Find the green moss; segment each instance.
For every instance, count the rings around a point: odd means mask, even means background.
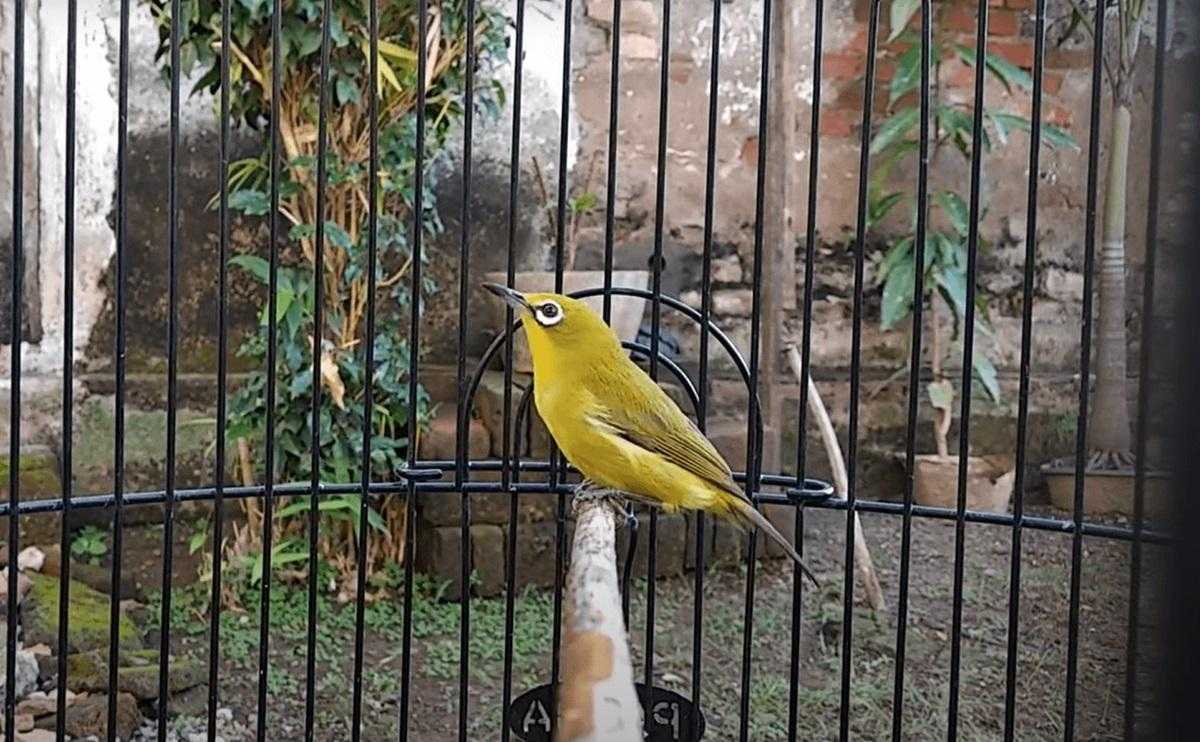
[[[56,497],[61,491],[57,470],[57,462],[52,454],[40,452],[19,455],[20,494],[22,500],[40,499],[46,497]],[[9,456],[0,458],[0,485],[7,489],[11,466]]]
[[[80,404],[77,417],[74,453],[74,461],[77,473],[92,469],[106,472],[112,466],[114,418],[112,398],[93,397]],[[126,460],[135,463],[162,461],[165,454],[166,428],[166,412],[162,410],[141,410],[130,408],[125,413],[125,441]],[[178,411],[176,448],[178,458],[186,458],[193,455],[203,455],[210,445],[215,435],[215,423],[211,421],[211,415],[184,408]]]
[[[68,650],[75,652],[85,652],[92,649],[101,649],[108,646],[109,634],[110,602],[109,597],[79,582],[71,581],[70,590],[68,632]],[[58,606],[61,584],[57,577],[35,573],[28,573],[33,584],[25,614],[25,628],[29,644],[44,643],[52,647],[57,645],[58,627]],[[142,645],[140,633],[131,620],[122,613],[119,620],[118,633],[122,650],[140,649]]]

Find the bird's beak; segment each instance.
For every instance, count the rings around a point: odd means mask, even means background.
[[[482,283],[483,288],[498,296],[515,309],[530,309],[528,302],[521,293],[502,285],[494,283]]]

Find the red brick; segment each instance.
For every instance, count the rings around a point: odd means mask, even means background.
[[[1016,36],[1020,34],[1021,18],[1021,13],[1011,10],[993,10],[988,13],[988,31],[991,36]]]
[[[821,112],[820,125],[820,132],[821,136],[840,137],[850,137],[858,120],[853,112],[843,109],[829,109]]]
[[[744,142],[740,152],[740,160],[750,168],[756,168],[758,160],[758,136],[753,136],[747,138]]]
[[[875,72],[875,78],[877,83],[889,83],[894,76],[896,68],[896,63],[890,59],[881,59],[877,61]]]
[[[1061,72],[1049,71],[1045,71],[1043,78],[1043,88],[1044,92],[1050,95],[1057,95],[1061,89],[1065,78],[1065,74]]]
[[[822,66],[822,75],[831,80],[852,80],[862,76],[865,70],[865,58],[862,54],[842,52],[829,52],[823,55]]]
[[[1032,68],[1034,61],[1034,49],[1031,41],[995,41],[988,45],[989,51],[1003,58],[1017,66],[1025,68]]]
[[[1073,121],[1073,113],[1068,109],[1058,106],[1051,106],[1045,114],[1045,119],[1047,123],[1062,128],[1071,128]]]
[[[865,54],[868,47],[868,34],[865,28],[859,27],[852,37],[843,45],[842,50],[849,52],[856,52]]]
[[[946,29],[962,33],[973,33],[977,27],[977,13],[970,7],[958,5],[945,8],[940,19],[940,25]]]
[[[973,88],[975,81],[975,68],[961,62],[951,62],[945,65],[946,71],[943,78],[944,83],[949,87],[954,88]]]
[[[1058,48],[1047,49],[1046,58],[1046,66],[1050,68],[1064,69],[1075,68],[1090,68],[1093,57],[1093,51],[1089,48],[1066,49]]]

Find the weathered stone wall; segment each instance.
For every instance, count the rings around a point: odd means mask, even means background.
[[[73,343],[85,392],[111,394],[112,366],[117,24],[115,7],[81,7],[74,338],[62,338],[63,79],[65,0],[49,0],[30,13],[26,78],[28,144],[28,234],[36,237],[40,339],[22,348],[30,417],[22,430],[27,439],[57,441],[58,382],[64,342]],[[824,31],[821,146],[813,323],[815,370],[837,423],[845,425],[851,315],[852,251],[865,42],[864,0],[829,0]],[[161,410],[165,371],[167,91],[153,62],[155,32],[147,8],[135,4],[131,37],[129,304],[131,403]],[[718,324],[745,349],[748,340],[762,11],[759,3],[724,3],[722,24],[713,299]],[[1080,151],[1046,149],[1042,157],[1036,275],[1033,406],[1049,425],[1067,426],[1075,396],[1082,284],[1086,158]],[[711,4],[674,2],[672,9],[664,237],[664,291],[696,304],[701,261]],[[661,2],[626,0],[623,4],[617,159],[617,268],[645,268],[653,245],[660,61]],[[214,400],[216,218],[205,206],[217,186],[215,125],[211,98],[200,94],[185,101],[181,178],[181,361],[187,405],[204,412]],[[990,305],[996,336],[979,340],[998,358],[1006,402],[998,409],[980,402],[977,410],[1002,423],[991,433],[976,425],[979,445],[1010,446],[1019,344],[1028,139],[1019,132],[984,161],[982,237],[990,244],[980,257],[980,285]],[[516,249],[518,269],[549,266],[552,240],[530,165],[536,156],[553,199],[559,152],[563,23],[561,3],[533,2],[528,5]],[[608,128],[611,2],[590,0],[574,4],[567,158],[572,193],[593,190],[603,203]],[[897,214],[869,235],[864,351],[864,435],[894,449],[902,425],[906,388],[901,382],[874,387],[904,361],[907,335],[878,331],[879,291],[872,279],[884,239],[905,229]],[[473,144],[471,282],[506,263],[511,109],[496,121],[479,120]],[[454,361],[461,189],[461,144],[455,144],[438,192],[447,231],[430,245],[430,273],[441,287],[422,315],[429,381],[442,397],[453,392],[443,367]],[[790,154],[794,201],[787,210],[796,234],[803,233],[811,136],[813,1],[794,0],[795,151]],[[1046,117],[1086,144],[1090,83],[1088,44],[1070,43],[1049,53],[1046,71]],[[1142,44],[1130,196],[1130,306],[1140,300],[1144,221],[1134,204],[1144,203],[1152,44]],[[992,2],[990,48],[1019,66],[1030,66],[1030,0]],[[714,355],[716,412],[732,415],[725,451],[744,448],[744,394],[726,362]],[[234,276],[233,343],[252,326],[262,290]],[[602,211],[582,222],[578,268],[599,268],[603,248]],[[694,367],[699,347],[696,329],[668,315],[666,324],[685,367]],[[945,23],[970,44],[974,5],[945,0]],[[945,95],[969,101],[972,93],[964,66],[943,65],[940,81]],[[934,167],[934,183],[967,186],[966,165],[948,154]],[[472,298],[470,350],[476,354],[492,330],[477,293]],[[1195,29],[1172,28],[1171,65],[1195,58]],[[987,103],[1027,113],[1029,95],[988,84]],[[262,249],[263,235],[255,224],[237,224],[235,250]],[[784,319],[787,338],[796,339],[802,319],[794,308]],[[796,244],[797,288],[804,281],[802,244]],[[1164,234],[1169,231],[1172,197],[1164,195]],[[0,124],[2,148],[11,142],[8,117]],[[162,438],[155,437],[146,458],[157,460]],[[499,78],[512,89],[512,59]],[[238,134],[238,148],[253,147],[253,138]],[[1134,342],[1139,312],[1130,309]],[[1167,170],[1165,183],[1183,174]],[[0,370],[9,368],[5,345]],[[881,82],[893,72],[883,64]]]

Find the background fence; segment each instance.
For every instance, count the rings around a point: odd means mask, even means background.
[[[945,735],[959,735],[965,636],[972,628],[965,612],[967,524],[1003,531],[1010,538],[1007,559],[1007,620],[1004,627],[1004,719],[996,727],[1008,740],[1016,737],[1021,715],[1032,712],[1018,705],[1019,651],[1022,640],[1023,539],[1029,531],[1059,534],[1070,546],[1065,664],[1057,668],[1065,677],[1060,707],[1038,711],[1061,719],[1061,735],[1075,738],[1080,694],[1080,644],[1087,617],[1080,615],[1086,545],[1090,539],[1128,543],[1128,615],[1124,672],[1123,736],[1132,739],[1143,721],[1134,700],[1147,692],[1140,687],[1139,653],[1146,651],[1139,611],[1145,602],[1142,577],[1145,546],[1166,541],[1164,532],[1145,526],[1150,384],[1138,384],[1133,513],[1128,522],[1090,519],[1085,514],[1085,465],[1088,463],[1089,381],[1092,375],[1100,158],[1104,133],[1105,34],[1112,34],[1116,17],[1101,4],[1079,17],[1092,33],[1086,159],[1085,218],[1075,227],[1084,233],[1075,420],[1073,508],[1068,516],[1025,512],[1043,147],[1063,130],[1045,123],[1048,0],[1035,0],[1024,16],[1033,25],[1012,513],[967,508],[972,399],[982,388],[976,381],[977,275],[983,243],[985,148],[967,146],[969,195],[962,200],[964,283],[962,308],[955,508],[914,504],[927,272],[915,269],[906,288],[912,301],[911,339],[907,351],[903,497],[898,502],[862,497],[861,404],[865,381],[862,359],[870,290],[866,277],[871,230],[881,220],[870,195],[878,146],[881,67],[878,55],[898,6],[911,5],[914,113],[906,131],[915,131],[915,230],[911,241],[911,265],[925,265],[940,244],[929,238],[933,193],[931,162],[948,117],[938,105],[935,76],[935,2],[864,2],[866,33],[852,237],[852,276],[846,436],[848,486],[845,499],[833,498],[831,487],[807,477],[813,455],[806,449],[808,386],[798,385],[798,406],[778,417],[783,300],[773,285],[785,204],[803,217],[803,283],[797,300],[802,321],[795,334],[802,378],[813,374],[815,285],[823,268],[817,254],[822,175],[821,136],[811,136],[807,152],[776,149],[775,139],[791,136],[773,108],[793,92],[777,85],[776,77],[789,72],[780,62],[779,39],[788,39],[792,11],[812,14],[812,60],[789,61],[812,67],[811,118],[803,126],[822,131],[824,68],[829,62],[823,47],[826,1],[797,6],[779,0],[763,0],[755,44],[759,47],[747,333],[741,336],[714,318],[714,266],[720,246],[713,240],[718,205],[718,131],[722,96],[722,17],[732,6],[718,0],[712,3],[706,109],[684,121],[670,119],[673,2],[662,2],[658,91],[637,91],[642,96],[658,93],[649,287],[622,286],[613,274],[618,261],[618,116],[627,94],[622,87],[622,0],[613,0],[601,284],[574,293],[601,297],[607,318],[625,297],[645,299],[649,308],[648,331],[625,343],[653,374],[671,383],[703,429],[714,401],[710,351],[724,352],[748,395],[743,415],[746,471],[736,474],[756,503],[788,507],[798,551],[828,550],[830,543],[805,544],[806,520],[814,511],[835,513],[844,527],[838,649],[837,734],[843,740],[855,735],[856,555],[853,548],[855,513],[899,518],[899,547],[894,582],[884,586],[896,602],[889,730],[895,740],[922,733],[906,726],[913,525],[923,519],[953,522],[951,627],[948,635]],[[567,508],[572,473],[550,445],[544,456],[524,454],[534,433],[529,389],[517,385],[511,309],[506,327],[478,354],[470,347],[468,333],[482,275],[472,272],[475,230],[482,219],[490,230],[498,221],[474,210],[472,153],[479,136],[476,105],[462,105],[461,155],[449,158],[461,177],[452,456],[423,456],[417,445],[407,445],[389,477],[377,477],[373,438],[380,433],[365,425],[353,449],[361,460],[359,481],[332,481],[323,465],[322,435],[338,435],[323,424],[322,397],[341,393],[323,382],[326,355],[308,350],[311,433],[301,457],[309,459],[310,480],[302,483],[278,481],[281,431],[275,405],[266,403],[261,486],[234,486],[226,476],[229,417],[229,276],[233,211],[228,190],[221,188],[216,271],[219,290],[215,316],[217,341],[215,474],[211,486],[180,487],[176,478],[177,410],[180,408],[180,256],[190,248],[180,238],[180,123],[185,26],[197,21],[186,13],[212,11],[219,38],[230,38],[236,14],[261,13],[271,19],[270,58],[283,58],[295,29],[285,28],[281,3],[196,3],[171,0],[160,5],[169,70],[170,130],[165,165],[168,184],[165,246],[168,312],[165,481],[161,489],[130,491],[125,482],[126,407],[129,400],[126,369],[131,306],[151,299],[128,293],[130,17],[135,5],[121,0],[117,27],[115,266],[112,276],[114,331],[112,357],[115,401],[112,492],[78,495],[72,489],[73,406],[77,386],[75,342],[62,343],[61,497],[31,499],[21,496],[22,352],[19,342],[10,360],[8,503],[0,506],[8,521],[5,739],[16,739],[21,526],[51,513],[103,512],[112,521],[111,595],[119,595],[129,564],[122,562],[125,517],[141,506],[162,505],[161,602],[157,653],[157,737],[167,739],[173,638],[173,544],[177,517],[186,502],[212,502],[212,544],[226,539],[230,502],[247,499],[261,501],[261,580],[258,622],[255,737],[279,737],[270,709],[276,508],[294,498],[307,499],[306,563],[327,557],[318,552],[321,504],[339,496],[361,494],[353,513],[355,576],[350,738],[359,739],[373,707],[365,707],[364,669],[372,508],[387,500],[403,502],[403,571],[396,591],[401,604],[397,701],[399,738],[423,738],[427,733],[410,731],[418,710],[412,674],[421,639],[414,636],[415,567],[419,563],[417,502],[450,497],[458,508],[458,633],[456,731],[441,729],[443,736],[510,739],[516,721],[507,711],[524,689],[514,682],[515,625],[519,602],[520,510],[523,499],[551,495],[554,525],[549,714],[559,684],[564,565],[569,527]],[[364,370],[378,369],[376,296],[381,292],[381,228],[387,233],[384,192],[411,178],[405,187],[410,262],[405,281],[409,306],[399,325],[412,349],[405,368],[394,368],[388,395],[404,389],[408,418],[396,423],[410,440],[423,423],[418,418],[424,369],[419,351],[431,334],[449,335],[426,322],[425,199],[429,132],[440,132],[423,99],[412,107],[412,172],[381,172],[380,98],[372,94],[362,103],[368,125],[362,248],[366,280],[361,337]],[[12,192],[10,339],[27,338],[29,319],[25,270],[27,130],[35,126],[64,126],[64,239],[60,274],[40,273],[39,281],[60,284],[64,338],[74,338],[77,124],[86,111],[77,110],[79,60],[78,2],[67,1],[64,122],[28,121],[24,99],[26,31],[30,11],[23,0],[5,6],[14,33],[12,80]],[[499,727],[480,732],[471,727],[472,574],[480,566],[472,548],[472,503],[476,498],[501,495],[506,506],[502,676],[488,681],[501,687]],[[285,120],[284,64],[262,70],[267,115],[255,124],[267,127],[269,152],[264,213],[270,231],[264,277],[267,288],[262,396],[269,401],[294,393],[280,386],[278,371],[287,338],[280,336],[288,307],[279,307],[281,283],[292,280],[280,253],[290,227],[280,206],[294,187],[281,121]],[[663,292],[670,204],[666,201],[671,127],[687,124],[704,140],[703,242],[697,301],[690,302]],[[1155,307],[1155,251],[1157,242],[1167,64],[1168,2],[1155,5],[1147,23],[1154,38],[1151,111],[1138,381],[1150,379]],[[341,24],[321,23],[344,4],[309,2],[320,30],[315,132],[315,215],[329,214],[334,184],[346,175],[329,151],[340,76],[347,73],[330,61],[343,45]],[[492,234],[492,248],[505,250],[505,270],[510,286],[518,279],[519,213],[532,208],[522,198],[524,48],[528,38],[526,0],[516,0],[511,37],[513,86],[503,92],[512,119],[505,235]],[[571,0],[565,0],[562,34],[561,98],[553,201],[553,288],[564,290],[568,263],[573,260],[572,214],[578,207],[569,190],[573,32],[576,17]],[[759,551],[753,535],[747,540],[741,606],[736,718],[708,719],[708,737],[749,739],[761,735],[753,729]],[[695,708],[705,710],[717,694],[705,686],[706,565],[714,526],[702,517],[696,519],[686,547],[693,550],[690,678],[677,680],[677,689]],[[643,518],[644,527],[630,540],[626,573],[632,568],[634,550],[645,549],[641,682],[662,687],[655,623],[661,619],[657,584],[659,519],[655,512]],[[786,738],[804,737],[804,581],[793,571],[791,581],[790,625],[775,627],[772,648],[782,653],[787,634]],[[61,518],[62,589],[57,596],[56,738],[66,735],[72,518]],[[306,738],[319,734],[318,568],[304,571],[307,586],[302,724]],[[502,456],[472,454],[472,419],[483,376],[499,362],[502,369]],[[218,54],[216,86],[221,125],[219,183],[228,183],[234,166],[232,54]],[[208,613],[207,737],[214,740],[224,699],[219,696],[222,640],[221,600],[214,600]],[[458,67],[465,101],[476,101],[478,21],[484,11],[474,0],[455,5],[465,19],[463,55]],[[368,78],[382,87],[389,83],[379,65],[403,55],[380,48],[380,15],[396,11],[368,2],[361,11],[368,31],[362,62]],[[988,64],[974,65],[969,119],[958,124],[980,143],[997,123],[984,108],[988,93]],[[790,203],[782,177],[771,168],[779,151],[807,161],[807,202],[803,207]],[[118,688],[123,648],[120,600],[109,600],[106,689]],[[449,7],[417,0],[410,10],[416,39],[430,39],[450,17]],[[343,228],[315,217],[311,235],[313,276],[326,276],[327,242],[345,238]],[[664,321],[699,328],[696,362],[664,348]],[[440,47],[416,42],[412,62],[412,90],[429,91],[438,61],[430,58]],[[996,2],[968,6],[975,22],[974,46],[960,53],[981,60],[989,53],[989,20]],[[795,469],[784,471],[778,455],[764,456],[780,425],[796,430]],[[313,327],[326,327],[326,280],[312,280]],[[363,419],[372,420],[381,382],[367,372],[362,395]],[[109,740],[117,736],[120,694],[109,692],[104,710]],[[221,596],[223,562],[219,548],[211,554],[211,596]],[[667,739],[700,738],[697,716]]]

